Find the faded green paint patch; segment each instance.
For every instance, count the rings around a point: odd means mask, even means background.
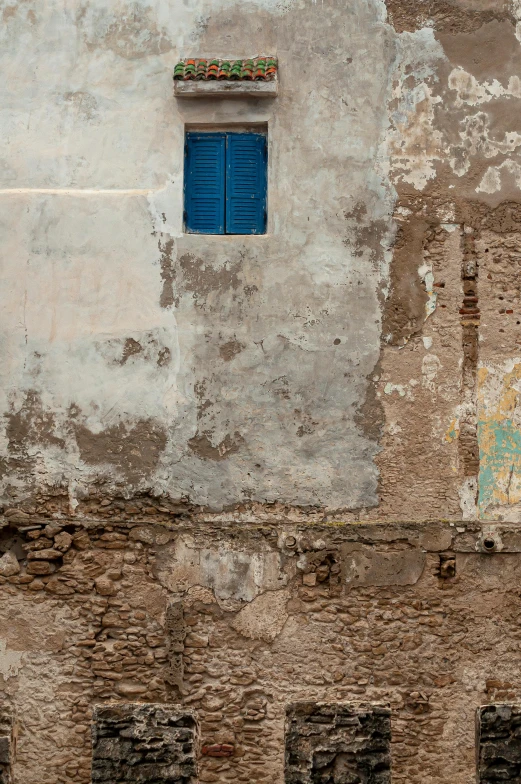
[[[478,374],[478,436],[480,455],[479,490],[478,503],[480,518],[510,519],[513,508],[521,502],[521,360],[511,360],[500,367],[480,368]]]
[[[510,422],[498,423],[492,421],[478,424],[478,437],[480,445],[479,508],[485,514],[490,506],[499,504],[504,505],[517,504],[521,499],[521,431]],[[486,448],[482,448],[482,444],[486,444]]]

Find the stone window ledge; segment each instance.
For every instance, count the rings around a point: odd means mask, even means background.
[[[194,98],[235,96],[240,97],[275,97],[278,92],[278,79],[274,79],[267,81],[214,80],[211,81],[199,80],[174,80],[174,95],[178,97]]]

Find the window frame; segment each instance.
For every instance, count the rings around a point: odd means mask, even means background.
[[[268,139],[268,128],[264,126],[230,127],[215,127],[204,129],[199,126],[195,128],[185,127],[184,140],[183,220],[183,233],[192,235],[215,236],[266,236],[268,229],[268,170],[269,162]],[[189,228],[189,215],[195,199],[190,190],[193,183],[194,172],[190,168],[191,164],[189,143],[196,140],[201,139],[224,139],[224,165],[221,172],[222,184],[223,215],[219,227],[222,231],[208,231]],[[260,163],[257,169],[258,183],[258,196],[251,196],[259,203],[257,224],[260,230],[242,231],[228,231],[232,222],[231,213],[232,209],[233,187],[232,147],[229,143],[230,138],[236,138],[242,136],[253,138],[259,145],[259,151],[261,156]]]

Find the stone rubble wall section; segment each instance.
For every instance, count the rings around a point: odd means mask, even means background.
[[[195,750],[196,740],[196,725],[193,715],[179,710],[179,706],[159,705],[122,704],[97,707],[94,712],[92,734],[92,784],[125,784],[129,782],[136,784],[194,784],[196,775]]]
[[[312,784],[316,782],[363,782],[367,784],[391,784],[391,756],[390,752],[391,732],[390,709],[382,706],[340,704],[319,704],[309,702],[294,704],[288,707],[285,755],[285,784]]]
[[[521,706],[504,705],[491,705],[481,708],[478,712],[477,730],[478,740],[478,784],[494,784],[499,781],[510,782],[516,782],[521,781]]]
[[[0,657],[2,698],[14,707],[20,728],[13,777],[24,784],[90,784],[92,759],[91,728],[94,706],[136,703],[175,705],[196,715],[200,740],[198,780],[202,784],[283,781],[286,708],[292,702],[388,704],[392,712],[392,784],[467,784],[476,771],[475,714],[478,706],[488,703],[521,703],[518,670],[520,638],[519,567],[521,544],[517,527],[500,529],[503,551],[490,555],[477,550],[481,528],[435,524],[431,526],[264,526],[239,532],[210,524],[177,528],[141,523],[84,525],[64,519],[14,524],[13,519],[1,532],[0,547],[16,555],[9,565],[10,576],[0,575],[0,643]],[[281,567],[267,588],[260,583],[248,601],[233,594],[276,558]],[[195,569],[205,558],[224,564],[216,584],[203,583],[204,572]],[[36,575],[28,567],[37,561],[55,566],[51,573]],[[240,565],[240,581],[229,564]],[[23,558],[24,553],[40,553],[41,558]]]

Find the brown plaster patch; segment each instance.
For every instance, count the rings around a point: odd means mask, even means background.
[[[501,19],[496,18],[471,32],[458,32],[452,35],[441,31],[438,36],[445,53],[452,65],[460,67],[480,80],[500,78],[503,73],[507,77],[521,70],[521,48],[515,34],[515,29],[510,19]]]
[[[223,344],[219,347],[219,353],[222,359],[226,362],[230,362],[233,358],[244,350],[246,346],[238,341],[234,339],[227,342]]]
[[[189,252],[180,257],[179,262],[182,273],[182,284],[184,289],[193,293],[196,299],[205,297],[214,291],[225,291],[238,288],[240,284],[238,277],[241,263],[225,263],[221,268],[216,268],[204,260]]]
[[[382,220],[368,221],[368,212],[367,207],[362,201],[356,205],[352,211],[343,213],[349,228],[349,232],[348,236],[344,241],[344,245],[350,245],[353,241],[354,236],[354,256],[362,256],[366,248],[370,249],[372,256],[376,258],[380,256],[382,252],[382,247],[381,243],[389,229],[387,222]]]
[[[203,433],[198,434],[189,440],[188,444],[191,450],[199,457],[203,459],[218,461],[222,461],[238,451],[245,442],[240,433],[236,431],[233,435],[228,434],[217,446],[213,446],[210,437],[211,434],[208,430]]]
[[[10,6],[6,6],[3,11],[2,16],[4,22],[7,22],[11,17],[15,16],[17,10],[17,6],[16,5],[12,5]]]
[[[150,330],[146,332],[136,333],[136,337],[110,339],[102,343],[96,343],[96,348],[110,366],[115,364],[121,366],[132,362],[153,363],[160,367],[168,364],[171,358],[171,349],[163,344],[164,335],[159,331]]]
[[[163,286],[160,297],[160,306],[163,308],[171,307],[175,302],[173,286],[176,277],[173,262],[174,239],[169,239],[164,242],[159,241],[158,245],[160,254],[161,278],[163,282]]]
[[[98,113],[97,110],[98,107],[96,99],[92,94],[84,91],[78,91],[65,93],[63,97],[65,102],[69,103],[80,116],[87,121],[95,119]]]
[[[461,214],[461,221],[479,231],[486,229],[501,234],[521,231],[521,203],[513,201],[503,201],[496,208],[492,209],[489,205],[479,201],[469,201],[462,202],[459,206]]]
[[[378,380],[381,374],[380,363],[378,363],[367,379],[366,392],[365,397],[354,416],[355,422],[362,430],[365,435],[371,440],[378,443],[382,435],[385,418],[384,408],[381,401],[377,394],[377,388]],[[375,382],[373,378],[377,379]]]
[[[119,364],[123,365],[126,363],[130,356],[141,353],[143,349],[140,343],[133,338],[127,338],[124,344],[122,357]]]
[[[93,433],[83,425],[75,424],[75,434],[82,460],[91,465],[98,465],[108,463],[116,467],[130,483],[135,483],[141,479],[149,476],[155,468],[166,445],[166,434],[153,419],[138,421],[134,426],[128,426],[122,423],[111,427],[99,433]]]
[[[428,223],[424,217],[412,216],[407,222],[399,225],[395,241],[390,277],[390,295],[385,304],[383,323],[383,338],[392,345],[403,345],[411,336],[420,333],[425,319],[425,306],[428,300],[428,296],[422,283],[418,270],[421,265],[423,244]]]
[[[502,20],[507,19],[513,22],[513,16],[508,0],[406,0],[386,0],[386,4],[390,21],[398,34],[405,31],[412,32],[433,23],[437,31],[449,34],[468,33],[474,32],[482,26],[495,20]]]
[[[50,411],[44,409],[39,394],[33,390],[28,390],[23,406],[16,412],[7,415],[7,426],[6,431],[10,450],[24,448],[28,445],[37,443],[50,446],[56,446],[64,448],[65,444],[64,440],[56,435],[56,427],[54,414]]]
[[[157,365],[160,367],[163,367],[169,364],[171,360],[171,350],[167,347],[163,347],[158,353]]]

